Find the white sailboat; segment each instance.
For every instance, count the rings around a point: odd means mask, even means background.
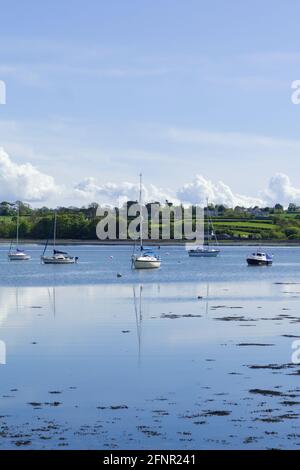
[[[218,245],[218,241],[216,235],[214,231],[213,224],[211,218],[209,217],[208,198],[207,200],[207,233],[206,235],[207,243],[202,246],[203,247],[199,246],[193,249],[188,249],[188,253],[190,257],[216,257],[220,253],[220,249],[217,247],[212,247],[210,244],[211,239],[214,238],[215,240],[215,244]]]
[[[53,255],[51,256],[45,256],[45,253],[47,249],[48,243],[48,239],[45,245],[44,251],[41,257],[41,261],[45,264],[73,264],[77,262],[78,258],[79,257],[70,256],[68,253],[57,250],[56,249],[56,238],[57,218],[57,214],[55,210],[54,221],[53,246]]]
[[[140,174],[140,191],[139,195],[140,213],[140,234],[139,238],[140,242],[140,253],[132,255],[132,266],[136,269],[148,269],[159,268],[161,265],[161,261],[159,257],[153,250],[143,247],[143,243],[142,226],[143,222],[142,207],[142,174]]]
[[[16,247],[13,251],[12,248],[12,242],[10,248],[8,255],[8,259],[11,261],[23,261],[30,260],[31,256],[26,253],[25,251],[20,249],[19,246],[19,224],[20,214],[19,216],[20,211],[19,202],[17,205],[17,218],[16,239]]]

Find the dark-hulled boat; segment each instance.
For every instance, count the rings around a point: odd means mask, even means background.
[[[253,253],[247,257],[247,261],[248,265],[271,265],[273,261],[273,256],[267,253],[260,251],[258,251]]]

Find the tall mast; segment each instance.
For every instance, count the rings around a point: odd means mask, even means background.
[[[139,200],[140,218],[140,247],[142,251],[143,243],[143,236],[142,232],[143,228],[143,222],[142,205],[142,173],[140,173],[140,183]]]
[[[19,242],[19,217],[20,207],[20,203],[18,200],[17,207],[17,224],[16,241],[16,248],[18,248]]]
[[[209,214],[208,210],[209,212],[208,205],[208,197],[206,198],[207,204],[207,245],[209,245]]]
[[[57,218],[57,214],[55,210],[54,223],[54,233],[53,244],[55,250],[56,242],[56,234]]]

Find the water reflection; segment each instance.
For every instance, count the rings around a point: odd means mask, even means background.
[[[290,418],[296,430],[299,425],[291,406],[285,404],[280,395],[261,396],[249,390],[274,390],[286,396],[297,393],[299,374],[290,365],[292,335],[300,335],[298,314],[300,305],[298,278],[288,285],[284,278],[278,278],[276,284],[267,279],[247,282],[214,282],[203,276],[200,282],[120,282],[59,286],[54,282],[42,287],[0,287],[0,340],[5,343],[8,353],[7,365],[0,368],[0,392],[3,415],[7,416],[8,439],[2,436],[0,446],[14,447],[15,435],[27,434],[33,448],[59,448],[59,437],[63,435],[71,448],[107,448],[115,442],[122,448],[144,448],[151,445],[155,448],[191,448],[195,447],[235,448],[248,446],[281,447],[290,431]],[[47,422],[54,422],[60,432],[51,434],[51,439],[42,440],[36,429],[47,428]],[[265,435],[265,420],[271,417],[272,421],[268,422],[272,434]],[[292,437],[288,442],[290,446],[297,445]],[[30,403],[40,403],[36,410]],[[267,418],[262,414],[269,409]]]
[[[143,286],[139,284],[138,288],[137,286],[133,286],[133,290],[134,308],[135,313],[136,327],[138,346],[138,355],[139,365],[141,361],[141,350],[142,328],[142,296]],[[138,291],[138,294],[135,292]]]
[[[50,309],[51,309],[53,313],[53,317],[55,318],[56,314],[56,287],[54,286],[51,288],[47,288],[49,300],[50,305]]]
[[[209,286],[210,288],[209,282],[207,282],[206,291],[206,310],[205,308],[206,315],[208,314],[209,306]]]

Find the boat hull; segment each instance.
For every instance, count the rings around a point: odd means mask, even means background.
[[[155,269],[160,268],[161,264],[161,261],[159,260],[148,260],[134,259],[133,261],[133,265],[135,269]]]
[[[26,261],[31,259],[31,256],[27,254],[23,253],[18,254],[12,253],[10,254],[8,254],[8,259],[11,261]]]
[[[53,264],[58,265],[65,264],[74,264],[78,261],[74,258],[57,259],[50,257],[42,257],[41,259],[44,264]]]
[[[260,260],[249,258],[247,258],[247,263],[248,265],[257,266],[272,265],[272,260]]]
[[[190,250],[188,253],[190,257],[215,257],[219,255],[220,251],[221,250],[215,250],[207,251],[209,250],[199,251],[201,250],[197,251],[196,250],[194,251]]]

